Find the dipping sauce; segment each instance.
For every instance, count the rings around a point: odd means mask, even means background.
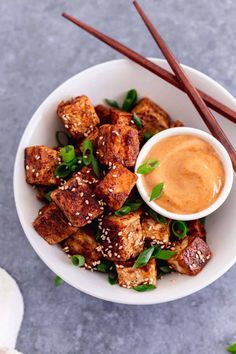
[[[161,164],[151,172],[142,176],[143,181],[143,185],[149,196],[150,196],[154,187],[159,183],[164,182],[164,188],[160,198],[153,200],[158,205],[168,211],[180,214],[192,214],[204,210],[214,203],[223,188],[225,180],[225,174],[223,165],[220,158],[214,148],[206,141],[194,135],[179,135],[162,139],[153,146],[147,155],[143,162],[149,159],[157,159]]]

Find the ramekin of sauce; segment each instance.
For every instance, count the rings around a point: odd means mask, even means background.
[[[146,203],[154,210],[158,213],[169,218],[179,220],[191,220],[207,216],[220,207],[229,195],[233,181],[233,170],[231,161],[227,152],[221,143],[209,134],[203,131],[193,128],[180,127],[168,129],[159,133],[154,136],[145,144],[141,150],[136,163],[135,170],[138,177],[137,186],[140,194]],[[141,165],[145,167],[140,170]]]

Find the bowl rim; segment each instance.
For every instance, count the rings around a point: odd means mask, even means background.
[[[39,257],[46,265],[50,270],[62,278],[67,283],[76,289],[81,291],[86,294],[90,295],[99,299],[116,303],[131,305],[146,305],[159,304],[177,300],[195,293],[201,290],[214,282],[230,269],[236,263],[236,253],[234,258],[232,258],[225,267],[221,269],[210,278],[201,283],[201,285],[196,285],[191,286],[191,291],[188,287],[182,295],[169,295],[167,298],[158,300],[149,298],[144,301],[138,298],[134,301],[129,299],[129,295],[121,299],[115,299],[108,294],[106,296],[93,293],[88,287],[84,287],[79,284],[72,282],[70,278],[65,277],[63,271],[58,271],[53,263],[49,262],[47,258],[41,250],[28,235],[27,228],[27,224],[24,219],[24,214],[20,207],[18,198],[17,187],[17,175],[19,163],[21,158],[22,148],[24,148],[24,142],[29,130],[33,130],[33,129],[37,122],[39,113],[45,104],[45,102],[53,96],[57,90],[60,90],[63,85],[73,80],[80,75],[86,75],[91,70],[95,70],[100,69],[108,64],[113,64],[125,62],[129,62],[131,61],[125,58],[123,59],[118,59],[110,60],[91,66],[72,76],[63,82],[52,91],[42,102],[32,115],[24,130],[18,145],[15,159],[13,175],[13,188],[15,205],[21,226],[30,244]],[[181,66],[205,81],[208,81],[221,91],[225,96],[229,98],[232,103],[232,106],[236,105],[236,100],[231,93],[226,90],[223,86],[207,75],[187,65],[181,64]],[[154,57],[149,57],[148,59],[161,65],[167,67],[168,65],[165,59]],[[171,70],[168,67],[167,70]]]
[[[178,220],[183,221],[188,221],[198,219],[205,217],[209,215],[218,209],[226,200],[231,190],[233,183],[233,169],[232,165],[231,160],[228,153],[225,148],[218,140],[208,133],[199,129],[194,128],[190,127],[173,127],[165,130],[155,135],[146,142],[143,146],[139,153],[137,160],[136,159],[135,171],[138,178],[136,182],[136,185],[141,196],[145,203],[156,212],[170,219]],[[180,214],[169,211],[161,207],[153,201],[149,202],[149,197],[144,187],[142,175],[136,173],[139,166],[144,162],[145,158],[152,147],[158,142],[169,137],[178,136],[190,135],[198,137],[204,140],[210,144],[215,150],[222,161],[225,173],[225,182],[222,190],[217,199],[209,207],[202,210],[196,213],[186,214]]]

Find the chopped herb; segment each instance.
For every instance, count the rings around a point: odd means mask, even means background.
[[[95,155],[92,155],[91,163],[92,165],[93,170],[96,176],[99,178],[100,174],[99,171],[99,167],[97,159],[93,156]]]
[[[151,201],[155,199],[159,198],[163,190],[164,186],[164,182],[162,182],[158,184],[153,188],[151,195],[150,200]]]
[[[128,91],[123,103],[122,108],[124,110],[130,112],[134,106],[137,100],[138,94],[137,96],[137,91],[134,89],[132,89]]]
[[[146,142],[157,133],[147,132],[145,132],[143,138],[144,142]]]
[[[205,226],[206,218],[207,217],[202,217],[204,218],[200,218],[199,220],[203,226]]]
[[[159,247],[161,246],[156,246],[154,251],[152,255],[152,258],[163,260],[167,260],[174,256],[176,252],[168,250],[163,250]]]
[[[108,272],[112,266],[113,266],[111,262],[103,260],[104,261],[99,262],[101,263],[96,266],[97,270],[98,271],[104,273],[108,273]]]
[[[228,347],[225,349],[230,353],[231,353],[235,354],[236,352],[236,342],[233,343]]]
[[[51,202],[51,194],[53,191],[54,190],[50,190],[44,194],[44,198],[49,202]]]
[[[153,246],[149,248],[144,250],[144,251],[140,253],[138,257],[133,266],[133,268],[137,268],[143,266],[147,264],[151,258],[153,253],[155,249],[155,246]]]
[[[123,207],[116,211],[115,214],[117,216],[123,216],[127,214],[131,211],[131,207],[129,206],[123,206]]]
[[[156,221],[162,224],[166,224],[168,223],[167,219],[163,216],[157,213],[153,210],[150,208],[148,208],[147,211],[150,216]]]
[[[151,284],[142,284],[144,285],[140,285],[133,287],[133,289],[139,292],[142,292],[154,290],[157,287]]]
[[[162,265],[164,266],[159,266],[160,271],[165,274],[171,273],[172,271],[172,269],[167,265]]]
[[[186,222],[182,221],[174,221],[172,224],[172,231],[175,236],[181,239],[184,239],[187,234],[188,230]]]
[[[68,164],[64,163],[63,163],[59,165],[58,165],[55,171],[56,176],[61,177],[59,178],[64,178],[70,175],[71,173],[71,169]]]
[[[54,279],[54,283],[55,287],[59,287],[63,282],[63,281],[57,274]]]
[[[160,162],[158,160],[154,159],[150,159],[148,160],[144,163],[138,167],[137,172],[139,174],[146,174],[152,172],[155,168],[159,166]]]
[[[131,210],[131,211],[135,211],[141,207],[143,203],[143,200],[142,200],[136,199],[138,200],[128,200],[125,204],[125,206],[129,206]]]
[[[115,108],[120,109],[119,104],[118,105],[117,101],[109,99],[105,99],[105,102],[111,107]]]
[[[108,275],[108,280],[111,285],[115,285],[118,281],[118,276],[116,271],[115,268],[109,272]]]
[[[142,128],[142,126],[143,126],[141,121],[137,114],[134,112],[133,115],[133,120],[138,128]]]
[[[75,153],[75,149],[73,145],[67,145],[63,147],[60,150],[60,156],[61,156],[64,163],[69,163],[73,160],[74,160],[76,155]]]
[[[91,164],[92,160],[93,151],[93,147],[92,143],[90,139],[86,138],[84,142],[83,143],[82,148],[83,158],[83,162],[86,166]]]
[[[57,131],[56,134],[56,139],[58,143],[59,146],[64,146],[69,144],[71,139],[70,140],[70,136],[64,131]]]
[[[85,264],[85,257],[81,255],[74,255],[71,257],[71,261],[73,265],[81,267]]]

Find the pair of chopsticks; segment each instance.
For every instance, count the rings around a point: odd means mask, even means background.
[[[173,75],[167,71],[119,42],[100,32],[88,25],[66,13],[61,15],[95,37],[104,42],[133,61],[139,64],[145,68],[186,93],[189,97],[213,136],[219,140],[226,149],[231,159],[235,172],[236,170],[236,153],[234,148],[226,136],[223,130],[209,109],[211,108],[236,124],[236,112],[207,94],[195,88],[190,81],[182,68],[154,26],[148,18],[137,1],[132,1],[135,7],[151,34],[173,71],[175,75]]]

